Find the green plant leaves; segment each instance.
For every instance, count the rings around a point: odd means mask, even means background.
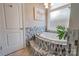
[[[65,31],[65,27],[60,25],[59,25],[55,28],[57,28],[57,32],[59,39],[62,39],[64,37]]]

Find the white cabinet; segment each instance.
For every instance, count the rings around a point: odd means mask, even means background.
[[[0,47],[2,49],[2,52],[5,55],[8,54],[17,50],[22,49],[23,48],[23,29],[22,29],[23,28],[23,25],[22,24],[23,22],[22,22],[22,9],[21,8],[22,8],[22,5],[21,4],[16,4],[16,3],[15,4],[0,4],[0,9],[3,9],[3,10],[0,10],[0,25],[2,25],[2,27],[0,26],[1,29],[0,29],[1,33],[0,33]],[[3,32],[1,30],[4,29],[3,33],[4,32],[3,36],[5,37],[3,39],[1,39],[1,36],[2,34],[1,33]],[[2,16],[3,16],[3,19],[1,19]],[[3,15],[1,13],[3,13]],[[3,21],[4,23],[2,23]],[[3,24],[5,25],[3,26]],[[1,43],[2,41],[3,43]],[[4,27],[4,28],[1,28]],[[3,40],[4,39],[4,41]],[[3,46],[3,47],[2,46]]]

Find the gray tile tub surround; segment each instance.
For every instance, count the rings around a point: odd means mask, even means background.
[[[79,36],[79,30],[72,30],[68,29],[68,31],[67,42],[68,46],[67,44],[68,50],[68,55],[71,56],[76,56],[77,54],[77,49]]]
[[[29,45],[29,40],[34,39],[34,36],[38,33],[44,32],[45,31],[45,27],[44,26],[40,26],[36,27],[38,26],[34,26],[32,27],[26,27],[25,30],[26,41],[26,45]]]

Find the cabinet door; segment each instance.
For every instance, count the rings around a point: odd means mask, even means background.
[[[7,52],[8,54],[15,51],[23,48],[23,32],[22,19],[22,15],[21,4],[15,4],[17,3],[13,4],[6,4],[4,5],[5,15],[6,31],[7,35],[6,33],[7,37]]]

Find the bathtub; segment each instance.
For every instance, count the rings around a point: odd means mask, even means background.
[[[30,46],[31,44],[32,50],[33,50],[32,55],[37,56],[37,55],[40,56],[40,55],[45,56],[54,56],[52,55],[61,56],[59,55],[64,56],[68,55],[67,54],[67,40],[61,39],[63,40],[59,40],[56,33],[44,32],[40,33],[38,33],[36,34],[34,39],[30,41]],[[63,51],[63,52],[62,53],[62,51]]]
[[[56,33],[46,32],[42,32],[44,33],[38,33],[37,32],[36,37],[44,41],[50,42],[51,43],[63,45],[67,45],[67,40],[62,39],[60,40],[57,35]]]

